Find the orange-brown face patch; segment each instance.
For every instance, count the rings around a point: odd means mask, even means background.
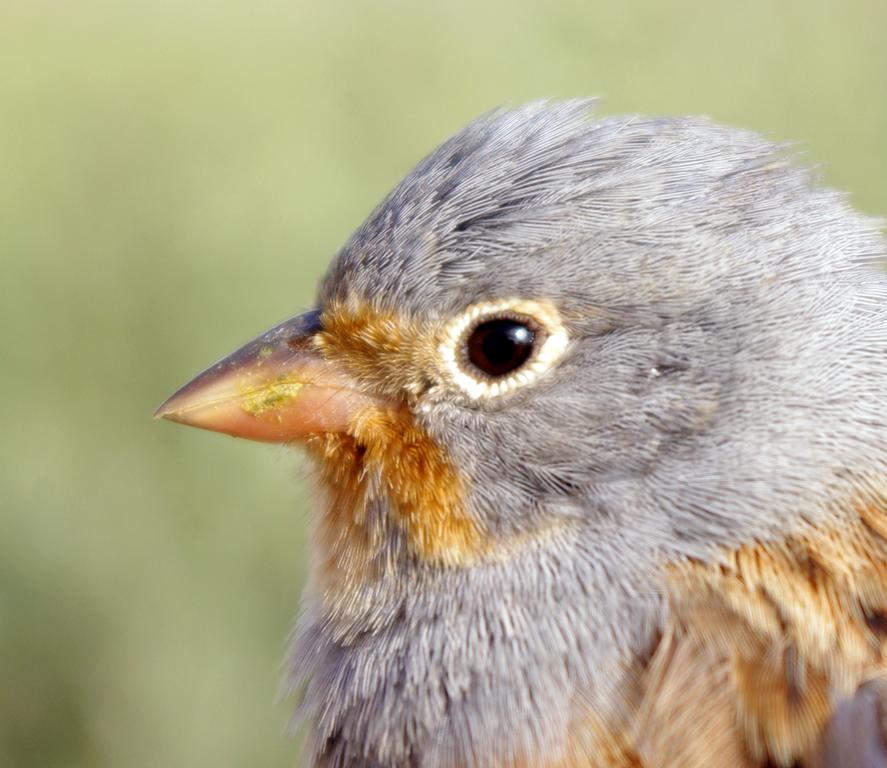
[[[396,526],[407,547],[407,554],[425,561],[448,565],[464,565],[483,551],[484,540],[477,522],[466,513],[463,481],[441,446],[418,427],[406,409],[385,411],[371,407],[354,419],[349,435],[320,435],[308,442],[309,449],[319,460],[321,481],[327,493],[328,505],[320,526],[320,533],[326,556],[327,585],[341,586],[346,582],[354,584],[371,576],[387,564],[379,556],[394,534],[390,526]],[[382,519],[370,515],[370,504],[381,497],[386,513]]]
[[[327,572],[333,571],[341,578],[367,575],[368,567],[381,567],[378,555],[393,536],[390,526],[396,526],[408,548],[408,554],[427,561],[452,565],[466,562],[483,548],[477,522],[466,513],[464,480],[453,465],[445,449],[417,425],[408,408],[409,400],[422,388],[434,364],[436,327],[390,311],[383,311],[366,302],[352,300],[331,304],[322,314],[322,331],[316,335],[315,346],[327,359],[333,360],[363,386],[401,402],[401,407],[364,409],[351,421],[347,434],[322,434],[309,441],[309,448],[320,460],[320,476],[328,497],[328,507],[320,528],[327,555]],[[370,517],[369,505],[380,497],[389,514],[382,520]]]
[[[410,555],[431,562],[453,565],[463,563],[479,553],[483,544],[477,522],[466,511],[464,481],[443,447],[416,424],[409,410],[409,401],[424,387],[435,363],[437,325],[374,307],[370,302],[350,300],[333,304],[324,311],[314,346],[328,359],[334,360],[362,385],[402,403],[401,408],[367,408],[353,419],[346,434],[326,434],[314,438],[308,446],[320,460],[321,478],[330,502],[320,529],[329,567],[344,577],[344,573],[365,575],[369,567],[383,567],[378,555],[392,540],[390,525],[397,526]],[[368,506],[380,496],[390,519],[370,519]]]

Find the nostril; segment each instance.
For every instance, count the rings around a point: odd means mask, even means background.
[[[291,338],[287,340],[287,347],[290,349],[295,351],[307,349],[311,347],[312,335],[299,335]]]

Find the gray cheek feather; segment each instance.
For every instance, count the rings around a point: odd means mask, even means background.
[[[398,559],[397,537],[391,539],[392,567],[378,583],[369,583],[348,611],[334,614],[320,597],[309,597],[295,646],[293,680],[305,689],[303,713],[314,724],[312,754],[340,766],[484,766],[492,756],[557,754],[579,699],[604,719],[616,713],[628,666],[647,651],[663,618],[655,572],[664,561],[714,557],[719,549],[840,522],[855,500],[882,491],[887,468],[887,279],[876,267],[887,251],[876,224],[850,210],[838,194],[818,188],[777,149],[751,134],[697,120],[587,119],[588,104],[533,105],[481,119],[438,149],[396,188],[340,253],[321,288],[321,302],[354,293],[419,316],[450,317],[475,301],[515,297],[548,300],[557,306],[570,330],[571,348],[558,366],[529,387],[494,403],[472,404],[441,395],[418,416],[470,479],[470,507],[494,542],[526,535],[528,543],[501,559],[457,571]]]

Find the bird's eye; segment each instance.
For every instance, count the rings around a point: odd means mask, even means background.
[[[536,338],[536,333],[529,322],[508,318],[500,318],[486,321],[476,326],[466,340],[466,352],[468,360],[480,371],[493,378],[499,378],[519,369],[528,359],[533,351]]]
[[[555,365],[567,348],[568,336],[556,307],[549,302],[512,298],[473,304],[451,319],[443,328],[437,350],[443,378],[473,400],[495,398],[530,384]]]

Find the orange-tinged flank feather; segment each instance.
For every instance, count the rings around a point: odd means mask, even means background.
[[[839,698],[852,695],[860,683],[883,674],[887,617],[887,543],[880,533],[887,518],[887,507],[881,501],[864,506],[853,523],[844,523],[841,529],[819,529],[778,542],[756,543],[728,553],[718,563],[684,562],[668,569],[670,622],[645,674],[643,702],[635,731],[644,765],[726,768],[734,766],[787,766],[811,764],[820,736]]]

